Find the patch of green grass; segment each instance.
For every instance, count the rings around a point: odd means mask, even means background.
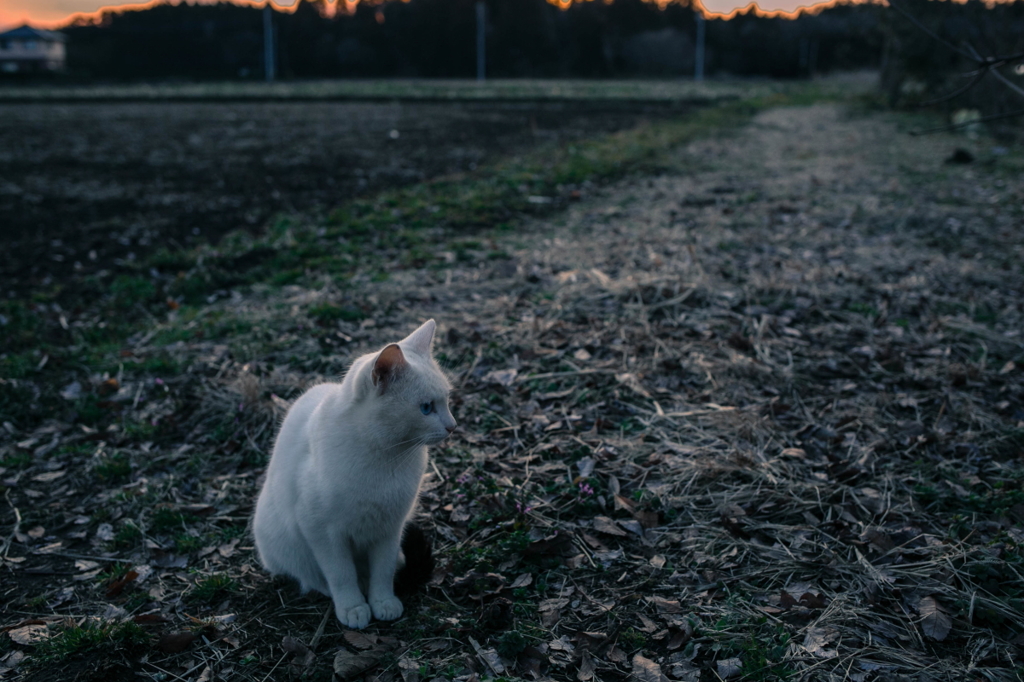
[[[77,420],[82,423],[94,427],[107,417],[107,411],[101,403],[103,402],[100,397],[94,394],[86,394],[77,400],[75,404],[77,413]]]
[[[646,644],[647,638],[643,633],[630,626],[620,634],[618,641],[621,647],[629,653],[631,653],[643,648]]]
[[[878,315],[878,311],[872,306],[866,303],[858,302],[854,302],[847,306],[848,310],[869,317],[875,317]]]
[[[142,539],[143,535],[142,530],[133,522],[129,520],[124,522],[120,527],[114,537],[113,543],[118,547],[133,547]]]
[[[9,469],[19,469],[31,466],[33,459],[31,452],[22,451],[20,452],[16,451],[3,458],[0,462],[0,466]]]
[[[497,640],[495,647],[499,654],[504,658],[514,660],[519,653],[526,649],[529,644],[529,640],[520,632],[516,630],[508,630],[501,635]]]
[[[192,535],[188,533],[179,533],[174,539],[175,551],[180,554],[189,554],[200,549],[204,546],[204,541],[202,537]]]
[[[965,497],[961,498],[952,492],[928,485],[920,484],[914,487],[915,496],[928,507],[935,511],[966,516],[978,514],[991,518],[1005,515],[1009,510],[1018,505],[1024,505],[1024,490],[1016,489],[997,488],[980,492],[972,491]]]
[[[148,528],[151,532],[159,533],[177,530],[181,530],[191,522],[195,521],[195,515],[181,512],[166,508],[158,508],[149,519],[147,524]]]
[[[131,472],[131,464],[128,456],[123,453],[115,453],[102,457],[99,461],[93,468],[93,473],[100,478],[103,482],[112,483],[123,483],[129,479]]]
[[[24,349],[37,347],[43,328],[43,322],[38,312],[33,310],[34,306],[26,302],[17,300],[0,300],[0,353],[13,353]],[[0,362],[0,375],[7,377],[12,377],[8,370],[5,360]]]
[[[168,354],[164,353],[158,353],[144,359],[140,364],[139,368],[146,372],[162,376],[175,376],[181,373],[182,369],[180,363]]]
[[[72,624],[62,627],[57,633],[35,646],[32,659],[36,663],[52,664],[63,661],[72,656],[101,648],[135,655],[141,652],[149,643],[149,637],[142,627],[132,622],[122,623],[98,623],[87,620],[81,626]]]
[[[308,315],[324,325],[334,323],[338,321],[354,322],[358,322],[366,318],[366,314],[361,310],[353,306],[341,306],[329,303],[324,303],[312,306],[308,310]]]
[[[137,305],[145,306],[157,299],[157,288],[149,278],[127,275],[120,275],[110,284],[110,291],[114,305],[121,310],[128,310]]]
[[[742,679],[760,681],[789,679],[795,673],[788,663],[783,660],[789,646],[790,636],[783,625],[766,627],[767,619],[760,619],[756,625],[756,635],[746,638],[736,652],[742,663]]]
[[[236,583],[231,577],[223,573],[215,573],[198,580],[193,588],[187,595],[190,600],[200,602],[210,602],[231,591],[235,588]]]

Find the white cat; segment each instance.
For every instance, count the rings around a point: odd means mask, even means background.
[[[369,624],[371,614],[382,621],[400,618],[404,607],[393,591],[403,528],[414,510],[427,461],[427,445],[443,441],[457,426],[447,404],[451,386],[430,353],[436,324],[431,319],[400,342],[356,359],[342,382],[316,385],[307,391],[290,408],[278,434],[264,484],[257,503],[253,526],[259,558],[268,572],[295,577],[304,593],[311,589],[332,596],[338,620],[349,628],[362,628]]]

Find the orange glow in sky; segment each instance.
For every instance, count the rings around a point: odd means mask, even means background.
[[[164,3],[178,4],[184,0],[152,0],[132,3],[95,0],[0,0],[0,30],[26,23],[45,28],[59,28],[77,19],[97,19],[104,10],[137,10]],[[756,14],[763,16],[779,16],[791,18],[805,12],[816,12],[841,2],[855,4],[873,2],[884,4],[885,0],[827,0],[823,2],[807,0],[692,0],[702,8],[706,17],[727,18],[752,9]],[[359,0],[328,0],[331,8],[350,11]],[[285,11],[294,9],[297,0],[270,0],[275,8]],[[263,7],[267,0],[230,0],[236,4]],[[568,7],[575,0],[547,0],[558,7]],[[187,0],[194,3],[213,4],[221,0]],[[675,0],[650,0],[661,7]]]
[[[0,28],[5,29],[27,23],[37,27],[57,29],[79,18],[85,19],[98,18],[101,13],[108,10],[125,11],[144,9],[159,4],[180,4],[181,0],[151,0],[143,2],[114,2],[98,0],[0,0]],[[294,9],[297,0],[273,0],[271,4],[280,10]],[[262,7],[266,4],[266,0],[230,0],[236,4]],[[188,0],[193,4],[216,4],[219,0]]]

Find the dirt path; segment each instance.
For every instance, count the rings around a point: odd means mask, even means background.
[[[20,618],[61,615],[154,614],[144,627],[167,631],[206,628],[191,648],[154,651],[138,669],[239,680],[264,680],[274,669],[302,673],[304,654],[282,652],[282,635],[310,642],[328,602],[267,578],[257,569],[244,528],[275,420],[303,384],[342,372],[350,359],[397,337],[426,317],[436,317],[443,332],[436,348],[458,384],[453,410],[463,429],[436,453],[423,496],[421,521],[432,531],[440,567],[427,593],[410,601],[405,619],[358,636],[328,620],[307,675],[328,680],[335,653],[358,649],[381,661],[367,680],[473,679],[499,676],[556,680],[711,679],[1012,680],[1022,650],[1024,478],[1024,323],[1024,186],[1020,150],[1000,156],[991,141],[907,136],[904,117],[819,105],[768,111],[731,136],[697,141],[669,154],[664,173],[603,188],[562,214],[478,239],[438,242],[439,267],[394,270],[386,282],[356,281],[356,289],[253,288],[210,306],[192,320],[171,318],[121,352],[185,368],[176,379],[124,383],[125,413],[155,426],[143,434],[106,434],[107,447],[59,425],[12,437],[8,452],[50,448],[9,480],[11,506],[26,509],[7,598]],[[68,579],[97,568],[72,558],[109,551],[151,569],[142,585]],[[374,313],[362,322],[317,317],[324,304],[349,305],[355,298]],[[102,666],[94,658],[54,664],[34,679],[70,679],[61,670]],[[979,160],[971,166],[944,165],[955,146],[967,146]],[[160,430],[188,436],[165,443]]]

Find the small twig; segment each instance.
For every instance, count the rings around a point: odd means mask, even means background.
[[[331,604],[326,609],[323,617],[318,627],[318,628],[310,642],[309,649],[314,650],[324,632],[327,621],[332,610]]]
[[[615,370],[588,369],[590,370],[583,370],[556,372],[552,372],[530,375],[525,375],[517,377],[516,381],[520,382],[532,380],[536,380],[567,377],[582,375],[599,374],[616,374]]]
[[[5,498],[15,514],[15,522],[11,533],[4,541],[3,554],[3,558],[6,559],[13,540],[18,532],[22,518],[18,509],[11,501],[9,496],[10,492],[9,487],[5,492]]]
[[[260,682],[266,682],[270,678],[272,674],[276,669],[285,659],[290,653],[286,652],[275,664],[267,674]]]

